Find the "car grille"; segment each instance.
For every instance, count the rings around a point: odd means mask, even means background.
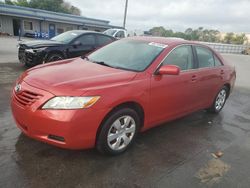
[[[35,102],[37,100],[42,97],[42,95],[29,91],[25,90],[19,93],[15,93],[14,91],[14,97],[17,103],[18,103],[23,106],[29,106]]]

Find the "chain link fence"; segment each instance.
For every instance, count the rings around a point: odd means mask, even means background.
[[[238,45],[230,44],[214,43],[205,42],[201,42],[199,43],[204,44],[208,46],[221,53],[229,53],[238,54],[242,54],[244,50],[250,48],[250,45]]]

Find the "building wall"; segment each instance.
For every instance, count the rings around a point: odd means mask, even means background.
[[[42,32],[47,33],[49,32],[49,24],[55,24],[55,29],[56,35],[57,35],[66,31],[79,29],[84,30],[99,31],[101,32],[107,29],[104,28],[94,27],[89,26],[77,25],[65,23],[52,22],[39,20],[27,18],[16,18],[18,17],[5,16],[1,15],[0,18],[0,22],[1,26],[0,28],[0,32],[5,32],[11,34],[9,35],[14,35],[13,20],[14,19],[18,19],[20,20],[20,24],[22,33],[23,36],[26,33]],[[32,29],[28,29],[24,27],[26,21],[26,25],[31,22],[32,24]],[[40,28],[41,25],[41,30]]]
[[[78,27],[77,25],[69,24],[60,23],[54,22],[42,21],[41,25],[42,27],[42,32],[48,32],[49,30],[49,24],[55,24],[56,35],[57,35],[63,32],[71,30],[75,30],[79,28]]]
[[[13,24],[12,17],[0,15],[0,23],[1,27],[0,28],[0,32],[3,32],[8,33],[12,35],[13,35]]]

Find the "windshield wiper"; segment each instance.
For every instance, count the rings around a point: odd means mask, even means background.
[[[113,68],[117,68],[115,67],[110,65],[102,61],[93,61],[93,63],[94,63],[102,65]]]
[[[89,60],[88,56],[82,55],[81,57],[82,59],[86,59],[88,62]]]

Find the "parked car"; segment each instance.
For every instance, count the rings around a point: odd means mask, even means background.
[[[247,48],[241,52],[243,53],[241,54],[250,55],[250,48]]]
[[[128,34],[127,33],[126,29],[125,29],[111,28],[113,29],[109,29],[103,32],[104,34],[114,37],[118,39],[121,39],[127,37]]]
[[[210,48],[200,44],[183,40],[151,37],[132,37],[116,41],[97,50],[85,57],[68,60],[62,60],[51,64],[47,64],[27,70],[17,81],[12,93],[11,108],[18,127],[27,135],[33,138],[62,148],[79,149],[96,147],[101,152],[115,155],[124,152],[134,141],[139,131],[144,131],[162,123],[178,118],[199,110],[205,109],[216,114],[220,112],[233,89],[236,77],[235,69],[227,64],[220,55]]]
[[[48,62],[65,59],[77,57],[88,53],[98,48],[103,46],[116,40],[115,38],[101,33],[89,31],[77,30],[73,30],[71,31],[65,32],[49,40],[36,40],[20,43],[18,47],[18,57],[21,63],[22,63],[29,67]]]

